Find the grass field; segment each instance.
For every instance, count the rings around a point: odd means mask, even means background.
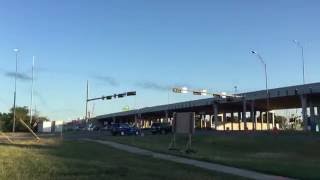
[[[176,151],[169,151],[168,146],[172,136],[170,135],[152,135],[141,137],[128,136],[124,137],[103,137],[105,139],[136,146],[151,150],[179,155],[207,161],[216,162],[237,167],[254,170],[271,174],[306,179],[320,179],[320,138],[313,135],[312,136],[304,135],[285,134],[281,135],[269,135],[255,136],[249,135],[231,136],[225,135],[221,136],[203,135],[198,135],[193,137],[193,146],[197,153],[193,154],[185,154],[184,152]],[[185,144],[186,138],[180,136],[177,140],[178,145],[182,148]]]
[[[36,143],[33,141],[21,141],[15,144],[0,144],[0,179],[19,179],[23,180],[32,179],[37,179],[41,180],[50,179],[110,179],[114,180],[121,179],[139,180],[148,179],[212,179],[240,179],[240,178],[223,174],[206,171],[198,168],[155,159],[148,157],[143,157],[116,150],[104,145],[93,143],[77,141],[67,141],[63,142],[53,139],[45,140],[40,143]]]

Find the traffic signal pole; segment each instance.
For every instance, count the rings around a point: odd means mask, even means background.
[[[88,104],[90,101],[101,100],[110,100],[114,98],[122,98],[128,96],[136,96],[136,91],[132,91],[123,93],[110,95],[108,96],[103,96],[94,98],[90,98],[89,100],[89,83],[87,79],[86,90],[86,95],[85,114],[85,118],[86,124],[87,124],[89,120],[88,117]]]
[[[89,100],[88,102],[89,98],[88,100],[89,96],[88,98],[89,94],[89,83],[87,79],[86,92],[86,98],[85,113],[85,120],[87,125],[88,121],[88,104]]]

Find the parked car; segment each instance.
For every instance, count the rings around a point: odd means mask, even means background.
[[[173,132],[172,131],[172,125],[171,127],[170,123],[153,123],[151,127],[151,130],[152,134],[157,134],[157,133],[161,134],[165,134]]]
[[[95,125],[91,124],[89,124],[89,126],[87,128],[88,131],[98,131],[99,129],[100,128]]]
[[[113,125],[112,123],[111,134],[115,136],[116,135],[122,135],[120,136],[129,135],[138,135],[140,130],[135,127],[133,127],[126,123],[114,123]]]
[[[85,126],[76,126],[71,129],[74,131],[82,131],[86,129]]]

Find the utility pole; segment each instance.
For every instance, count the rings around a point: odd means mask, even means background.
[[[297,40],[293,40],[293,41],[297,46],[297,47],[301,49],[301,53],[302,67],[302,74],[303,86],[305,83],[305,64],[304,53],[304,49],[301,43]]]
[[[88,122],[88,108],[89,96],[88,98],[89,94],[89,82],[87,79],[86,88],[86,98],[85,113],[85,119],[86,125]]]
[[[269,119],[269,114],[270,106],[269,95],[268,82],[267,65],[262,57],[259,53],[255,51],[251,51],[251,53],[256,55],[264,67],[265,80],[266,96],[266,107],[267,105],[266,109],[267,113],[266,111],[267,126],[267,129],[270,130]]]
[[[19,49],[14,49],[15,55],[15,79],[14,84],[15,82],[14,91],[14,97],[13,112],[13,125],[12,130],[13,134],[15,132],[16,118],[16,96],[17,82],[17,78],[18,64],[17,66],[18,59],[18,55]]]
[[[30,125],[32,124],[32,120],[33,116],[32,118],[33,114],[32,110],[33,104],[33,98],[34,84],[34,68],[35,58],[33,55],[32,68],[32,75],[31,90],[31,97],[30,112]]]

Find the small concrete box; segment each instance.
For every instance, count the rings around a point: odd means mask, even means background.
[[[54,131],[55,133],[59,133],[63,131],[63,121],[55,121],[54,124]]]
[[[43,122],[39,124],[38,129],[39,132],[46,133],[51,133],[52,126],[52,122],[50,121],[43,121]]]

